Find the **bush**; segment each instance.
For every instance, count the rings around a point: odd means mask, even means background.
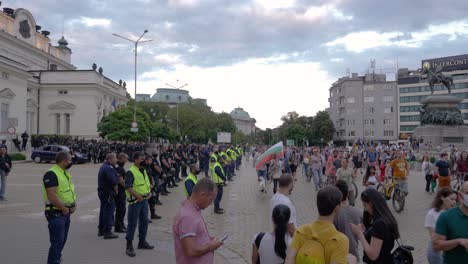
[[[12,161],[15,161],[26,160],[26,156],[24,154],[18,153],[14,153],[10,155]]]

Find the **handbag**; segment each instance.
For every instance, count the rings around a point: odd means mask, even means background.
[[[396,241],[398,245],[398,246],[392,253],[393,263],[396,264],[413,264],[413,259],[412,252],[410,252],[414,250],[414,247],[406,245],[403,245],[403,244],[402,240],[401,243],[397,239]]]

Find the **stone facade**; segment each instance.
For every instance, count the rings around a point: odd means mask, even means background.
[[[246,135],[250,135],[255,134],[255,125],[256,121],[255,119],[250,117],[249,113],[247,112],[242,108],[238,107],[239,108],[236,108],[230,113],[231,117],[232,117],[237,129]]]
[[[124,87],[93,70],[77,70],[71,63],[71,57],[72,51],[63,37],[58,41],[58,45],[54,46],[48,37],[48,32],[36,30],[36,22],[30,11],[20,8],[11,13],[0,11],[0,137],[5,138],[13,135],[7,135],[7,129],[13,127],[18,135],[25,131],[31,135],[36,134],[50,134],[69,135],[87,137],[98,137],[96,124],[105,116],[120,106],[125,105],[128,101]]]

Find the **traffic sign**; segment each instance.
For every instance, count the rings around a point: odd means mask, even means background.
[[[133,127],[131,128],[137,128],[138,127],[138,123],[136,122],[132,122],[131,126]]]
[[[16,128],[12,126],[10,126],[7,128],[7,132],[10,134],[15,134],[16,132]]]
[[[139,131],[138,127],[134,127],[130,128],[130,131],[135,133]]]

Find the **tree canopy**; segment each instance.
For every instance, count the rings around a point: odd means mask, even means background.
[[[102,118],[101,122],[99,123],[97,127],[101,137],[106,138],[112,140],[127,141],[146,141],[150,134],[152,128],[152,124],[148,115],[143,111],[137,108],[137,120],[139,132],[135,133],[130,131],[131,125],[133,121],[133,114],[134,112],[133,107],[128,106],[120,108],[106,116]]]

